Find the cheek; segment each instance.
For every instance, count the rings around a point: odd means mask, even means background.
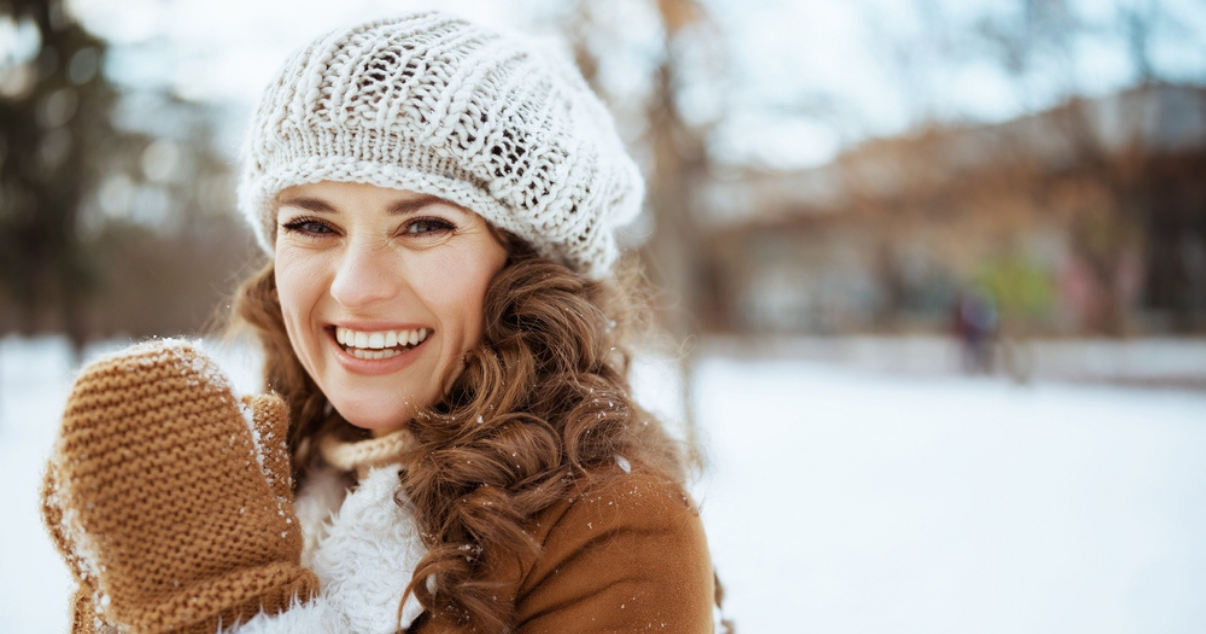
[[[446,328],[450,328],[462,342],[462,346],[467,349],[478,341],[480,334],[484,288],[480,288],[475,284],[462,280],[451,283],[446,277],[431,286],[428,295],[430,304],[441,316]]]
[[[481,338],[483,326],[483,318],[484,296],[489,279],[481,282],[469,284],[461,289],[463,293],[459,302],[461,313],[463,317],[465,343],[467,348],[477,345]]]
[[[432,305],[438,305],[441,313],[458,334],[460,353],[477,344],[481,337],[485,294],[492,279],[503,264],[495,258],[471,258],[441,267],[441,271],[460,270],[467,274],[457,276],[439,275],[430,279],[428,296]]]
[[[296,349],[298,330],[317,302],[323,291],[323,268],[318,258],[301,253],[294,249],[278,248],[274,266],[277,291],[287,331]]]

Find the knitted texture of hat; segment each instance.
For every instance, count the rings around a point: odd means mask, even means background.
[[[356,182],[438,196],[471,210],[528,242],[542,255],[558,260],[590,279],[605,277],[618,254],[613,230],[637,215],[645,192],[642,177],[620,141],[610,115],[576,70],[565,61],[478,26],[437,12],[425,12],[333,32],[292,56],[265,92],[248,135],[240,181],[239,206],[253,226],[261,246],[271,254],[276,232],[276,194],[291,186],[323,181]]]
[[[83,589],[92,589],[96,620],[136,632],[212,632],[263,611],[277,612],[316,593],[318,578],[298,565],[303,538],[293,514],[288,457],[284,445],[288,410],[276,395],[236,400],[216,365],[185,342],[158,342],[139,346],[88,365],[75,381],[44,485],[43,513],[53,537]]]

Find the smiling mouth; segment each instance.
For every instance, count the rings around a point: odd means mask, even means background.
[[[341,327],[335,327],[335,338],[340,347],[349,354],[359,359],[374,360],[392,358],[414,348],[423,343],[430,333],[429,329],[423,328],[411,330],[364,332]]]

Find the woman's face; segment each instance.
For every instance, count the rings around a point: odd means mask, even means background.
[[[484,294],[489,282],[505,263],[506,252],[483,218],[472,212],[433,196],[363,184],[323,182],[287,188],[278,195],[275,275],[285,325],[296,356],[339,413],[352,424],[381,434],[404,426],[417,410],[435,403],[461,370],[463,353],[475,346],[481,337]]]

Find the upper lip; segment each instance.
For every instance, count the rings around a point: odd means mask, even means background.
[[[429,331],[434,330],[429,326],[413,323],[385,322],[332,322],[327,325],[332,329],[341,327],[356,331],[369,333],[408,330],[416,330],[421,328],[425,328]]]

